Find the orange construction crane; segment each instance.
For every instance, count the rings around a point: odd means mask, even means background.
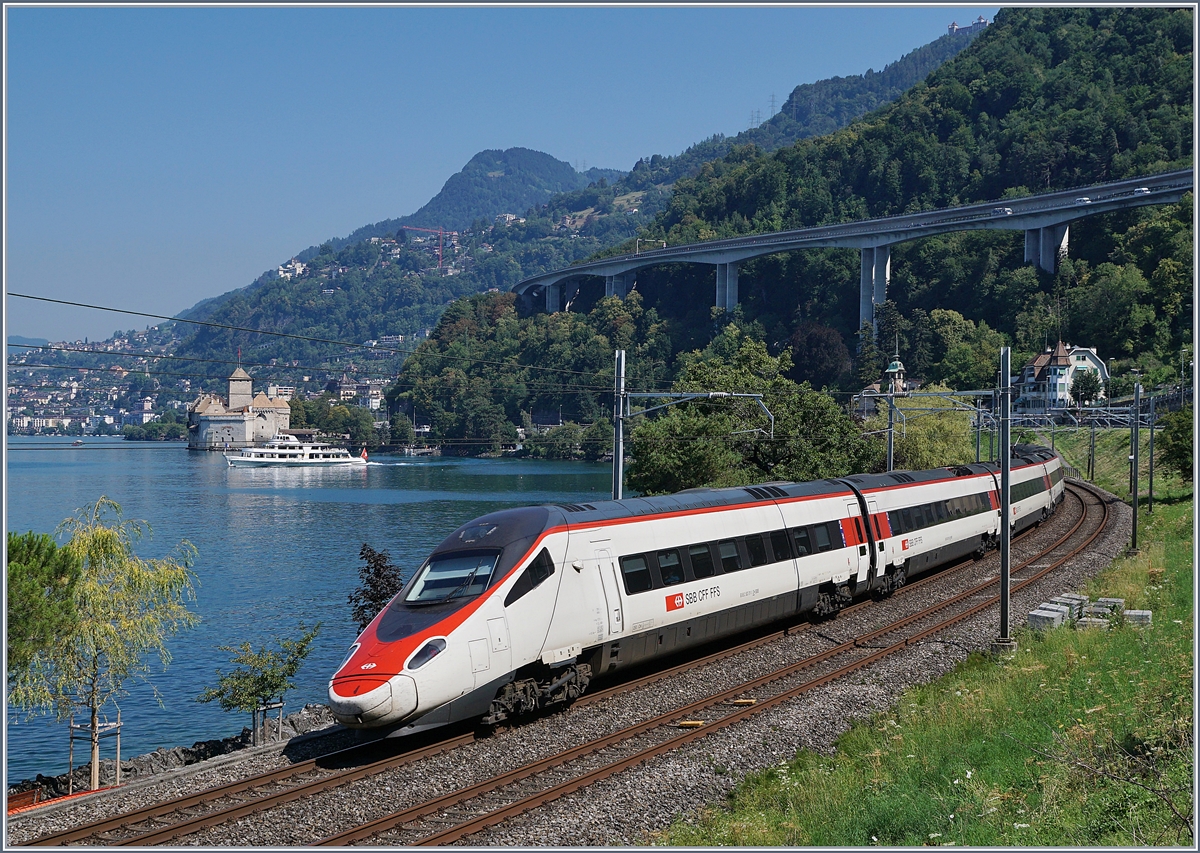
[[[440,272],[442,268],[443,248],[443,239],[446,232],[443,228],[431,229],[409,226],[399,226],[404,230],[412,230],[439,234],[438,257],[438,268]]]

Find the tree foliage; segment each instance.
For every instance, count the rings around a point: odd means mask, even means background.
[[[615,348],[627,350],[630,383],[659,383],[668,376],[671,341],[656,312],[643,310],[640,294],[634,293],[624,300],[614,297],[601,298],[587,315],[571,312],[519,316],[512,293],[485,294],[461,300],[448,307],[429,340],[407,361],[388,397],[396,404],[417,411],[422,421],[431,424],[431,438],[466,453],[491,452],[516,441],[516,425],[535,418],[540,422],[559,418],[579,425],[582,431],[608,420],[611,412]],[[578,439],[571,439],[584,457],[590,453]],[[593,440],[587,448],[598,448]]]
[[[1163,428],[1159,436],[1159,459],[1165,464],[1176,471],[1186,480],[1191,481],[1194,475],[1193,422],[1193,408],[1189,406],[1160,418]]]
[[[6,581],[7,601],[7,676],[10,684],[30,666],[36,656],[47,652],[59,638],[71,634],[75,629],[78,618],[74,592],[82,570],[80,555],[68,548],[59,548],[50,535],[31,532],[24,534],[8,533]]]
[[[1087,370],[1080,370],[1075,372],[1069,391],[1072,398],[1078,406],[1086,406],[1096,400],[1103,388],[1103,384],[1098,372]]]
[[[970,413],[946,397],[897,397],[894,402],[898,411],[893,419],[894,439],[893,443],[894,465],[895,469],[922,470],[973,462],[975,458]],[[867,420],[865,429],[875,432],[886,440],[887,418],[886,402],[882,402],[876,414]],[[935,384],[921,387],[922,392],[953,392],[949,388]]]
[[[236,647],[222,646],[218,650],[230,653],[236,668],[228,672],[217,670],[217,686],[208,688],[196,700],[203,703],[217,701],[223,710],[255,713],[257,709],[276,698],[282,701],[284,696],[296,686],[293,679],[309,653],[321,626],[319,622],[311,628],[299,627],[301,633],[298,638],[277,638],[272,642],[279,648],[271,648],[264,644],[256,652],[248,641]]]
[[[360,585],[348,596],[348,602],[352,607],[352,617],[356,623],[360,632],[366,628],[374,618],[401,589],[406,580],[398,567],[393,564],[387,551],[378,552],[364,542],[360,550],[360,557],[365,563],[359,569]]]
[[[743,485],[775,480],[806,481],[867,470],[878,455],[878,444],[862,438],[856,425],[829,397],[785,377],[792,364],[788,352],[772,358],[764,344],[746,336],[732,323],[706,352],[695,352],[686,357],[681,377],[672,386],[673,392],[726,392],[762,395],[763,403],[774,416],[774,438],[770,433],[770,421],[755,401],[743,398],[684,403],[667,409],[663,415],[638,425],[631,434],[632,461],[629,471],[628,486],[644,494],[661,494],[699,486]],[[715,354],[720,350],[733,351],[726,359]]]
[[[123,520],[120,505],[103,496],[95,504],[82,508],[59,525],[56,534],[71,537],[64,547],[81,562],[81,573],[73,591],[76,617],[73,630],[60,636],[50,648],[35,655],[30,666],[10,685],[9,703],[29,711],[52,708],[62,720],[82,709],[89,713],[92,736],[92,788],[98,786],[98,717],[107,704],[125,694],[129,679],[148,681],[154,656],[164,669],[172,659],[165,641],[180,629],[194,625],[199,619],[186,605],[194,596],[194,575],[191,569],[197,550],[186,540],[181,540],[172,556],[147,560],[134,554],[134,545],[151,530],[145,521]]]

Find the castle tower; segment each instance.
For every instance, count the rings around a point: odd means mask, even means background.
[[[228,409],[235,410],[252,405],[253,398],[252,391],[252,378],[239,366],[229,378]]]

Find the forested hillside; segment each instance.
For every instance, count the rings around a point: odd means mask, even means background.
[[[677,243],[858,219],[1062,188],[1191,166],[1193,155],[1192,12],[1186,9],[1006,9],[975,43],[898,100],[848,128],[765,156],[740,148],[676,184],[671,203],[646,234]],[[1021,232],[972,232],[894,245],[889,305],[880,347],[891,351],[896,333],[910,371],[929,378],[947,378],[946,351],[932,345],[931,313],[948,309],[1002,333],[1025,355],[1060,336],[1152,370],[1178,362],[1179,348],[1191,339],[1192,253],[1191,198],[1181,204],[1084,219],[1071,225],[1070,260],[1053,276],[1025,264]],[[739,282],[745,316],[761,324],[769,341],[783,342],[803,328],[833,329],[852,351],[857,322],[859,259],[855,250],[826,250],[771,257],[742,264]],[[711,295],[710,275],[664,271],[639,274],[639,290],[670,319],[666,306],[693,305]],[[802,376],[809,366],[797,358]]]
[[[641,383],[675,380],[692,349],[727,362],[736,354],[720,350],[729,329],[791,355],[790,379],[850,392],[875,376],[897,341],[910,375],[960,388],[992,385],[999,346],[1013,344],[1017,363],[1059,337],[1099,349],[1102,358],[1116,358],[1118,393],[1135,363],[1151,383],[1176,376],[1179,348],[1191,339],[1192,226],[1190,201],[1080,220],[1072,225],[1070,256],[1052,276],[1024,262],[1021,232],[971,232],[893,246],[891,300],[881,308],[879,340],[868,341],[854,373],[860,256],[854,249],[800,252],[743,263],[740,274],[741,303],[732,318],[721,318],[712,310],[713,268],[668,266],[639,273],[636,294],[624,308],[613,299],[579,300],[588,314],[516,317],[498,295],[481,297],[461,311],[503,318],[492,325],[443,319],[431,340],[403,370],[393,398],[415,400],[445,438],[489,437],[488,420],[465,422],[462,413],[488,410],[496,423],[517,424],[520,412],[563,410],[565,419],[598,417],[609,397],[612,347],[625,346]],[[969,47],[898,101],[844,130],[765,155],[746,145],[677,182],[670,204],[642,234],[676,243],[849,220],[1055,189],[1192,165],[1192,13],[1186,9],[1009,9]],[[501,362],[508,359],[594,376],[587,391],[525,376],[507,384],[498,375],[479,383],[436,353]],[[618,325],[634,337],[622,344],[596,317],[634,313]],[[560,346],[549,352],[529,345],[556,329]]]
[[[733,146],[767,152],[840,126],[895,97],[970,43],[974,35],[941,37],[877,71],[797,86],[779,112],[761,125],[732,137],[714,136],[675,156],[655,155],[638,161],[630,173],[593,168],[581,173],[548,155],[526,149],[481,152],[447,182],[439,194],[413,215],[371,224],[295,255],[309,267],[295,279],[278,279],[271,270],[250,286],[199,303],[182,316],[234,325],[351,342],[418,333],[433,325],[451,299],[492,289],[506,290],[522,278],[567,265],[604,251],[621,251],[668,206],[674,181],[700,169],[705,160],[726,155]],[[208,329],[189,335],[182,348],[187,354],[213,358],[241,345],[245,351],[308,364],[337,352],[351,362],[345,351],[305,342]],[[459,245],[444,249],[449,263],[439,270],[430,242],[418,243],[418,232],[404,232],[403,225],[459,230]],[[494,227],[493,218],[500,213],[516,213],[526,221]],[[390,252],[398,246],[402,255],[381,257],[380,249]],[[395,243],[371,245],[371,239]]]

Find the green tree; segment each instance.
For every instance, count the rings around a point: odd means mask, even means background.
[[[882,368],[882,357],[875,343],[873,330],[869,321],[864,321],[859,330],[859,346],[855,361],[854,376],[859,389],[865,388],[875,382],[879,381]]]
[[[82,565],[78,554],[65,547],[59,548],[49,535],[31,531],[25,534],[7,533],[7,647],[6,651],[7,675],[9,684],[30,666],[35,656],[50,649],[58,637],[69,635],[75,628],[78,617],[74,596]]]
[[[970,412],[956,406],[951,400],[939,397],[896,397],[895,404],[900,413],[894,418],[894,464],[897,469],[923,470],[975,461]],[[867,420],[866,429],[870,431],[885,431],[887,427],[887,410],[881,406],[881,411]],[[923,392],[952,392],[944,386],[933,384],[921,388]]]
[[[199,619],[186,605],[194,596],[192,564],[197,550],[186,540],[181,540],[173,555],[158,559],[144,559],[133,553],[136,542],[152,531],[145,521],[123,520],[120,505],[103,496],[95,504],[82,508],[59,525],[56,534],[71,536],[65,546],[83,565],[73,595],[77,617],[74,630],[60,637],[49,650],[34,657],[32,666],[10,685],[9,703],[29,711],[53,707],[59,719],[69,719],[80,709],[88,711],[91,734],[91,788],[99,786],[99,715],[108,702],[126,694],[125,683],[132,678],[149,683],[150,658],[156,655],[164,669],[172,659],[165,640],[180,629],[194,625]]]
[[[599,419],[584,429],[581,438],[583,456],[585,460],[596,462],[612,452],[614,435],[613,423],[606,419]]]
[[[1159,459],[1171,468],[1179,472],[1184,479],[1189,481],[1193,479],[1194,454],[1193,447],[1193,408],[1189,406],[1159,419],[1163,427],[1159,437]]]
[[[389,435],[390,443],[394,445],[409,445],[413,443],[415,439],[415,433],[412,424],[406,415],[401,412],[397,412],[391,416]]]
[[[273,641],[279,648],[273,649],[264,644],[255,652],[249,642],[244,642],[237,647],[222,646],[217,649],[232,654],[231,662],[238,667],[227,673],[217,669],[218,683],[216,687],[206,689],[196,700],[203,703],[217,701],[223,710],[250,712],[252,716],[254,739],[258,743],[258,709],[277,697],[281,703],[287,692],[295,688],[293,678],[310,651],[322,624],[318,623],[310,629],[300,626],[301,636],[297,638],[277,638]]]
[[[364,542],[360,550],[360,558],[366,563],[359,568],[360,585],[348,596],[348,603],[352,605],[352,616],[361,632],[401,589],[405,581],[399,568],[393,564],[387,551],[377,552]]]
[[[807,481],[867,470],[878,456],[878,443],[862,438],[856,426],[831,397],[785,378],[792,365],[788,350],[777,357],[770,356],[764,344],[743,336],[731,360],[705,357],[698,351],[684,357],[683,374],[673,387],[673,392],[724,392],[758,394],[774,417],[773,438],[767,416],[753,399],[732,398],[686,403],[671,407],[660,417],[638,425],[631,435],[632,457],[628,480],[630,487],[646,494],[666,493],[692,487],[744,485],[775,480]],[[731,325],[722,333],[731,337],[737,332]]]
[[[1096,399],[1102,389],[1103,384],[1098,372],[1087,370],[1077,370],[1074,375],[1069,391],[1071,396],[1078,406],[1086,406]]]

